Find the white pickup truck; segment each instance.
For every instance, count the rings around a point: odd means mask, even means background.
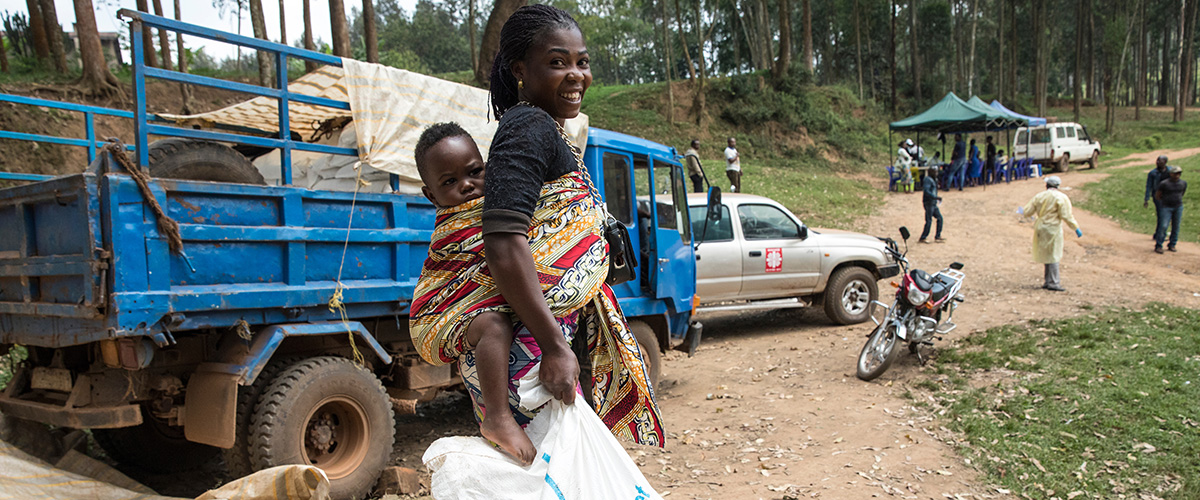
[[[829,319],[838,324],[861,323],[869,318],[871,302],[878,298],[877,281],[899,274],[899,265],[885,250],[885,243],[878,238],[851,232],[809,229],[792,213],[774,200],[754,195],[728,193],[722,195],[720,219],[715,220],[707,215],[705,194],[689,194],[689,213],[697,248],[697,294],[701,303],[700,310],[740,310],[762,308],[801,307],[822,304]]]

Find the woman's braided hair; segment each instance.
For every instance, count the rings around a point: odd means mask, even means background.
[[[498,119],[511,107],[519,101],[517,80],[510,69],[513,63],[524,59],[527,51],[540,36],[554,29],[579,29],[578,23],[566,12],[550,5],[535,4],[518,8],[502,27],[498,52],[494,60],[490,75],[490,86],[491,102],[494,115]]]

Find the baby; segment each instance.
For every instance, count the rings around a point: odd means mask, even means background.
[[[482,435],[516,458],[524,465],[532,464],[537,451],[528,436],[515,420],[509,406],[508,395],[509,368],[508,364],[510,348],[514,338],[512,322],[506,313],[486,310],[475,317],[466,329],[466,341],[469,346],[474,346],[484,413],[480,428]],[[453,207],[482,197],[485,167],[480,151],[471,136],[455,122],[435,124],[425,129],[417,142],[414,155],[419,174],[424,184],[421,192],[438,208]]]

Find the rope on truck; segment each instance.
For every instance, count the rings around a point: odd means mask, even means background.
[[[181,236],[179,224],[168,215],[161,206],[149,187],[149,173],[133,164],[127,155],[124,145],[117,141],[109,143],[102,147],[102,152],[108,152],[136,183],[144,199],[154,214],[159,231],[167,240],[172,253],[183,255],[183,241]]]
[[[344,326],[347,330],[349,343],[353,353],[353,360],[360,365],[365,365],[365,359],[357,347],[355,342],[353,330],[351,329],[343,299],[344,286],[341,281],[342,273],[344,266],[356,203],[357,195],[361,187],[370,184],[361,178],[361,171],[362,161],[356,163],[354,169],[356,173],[355,188],[353,193],[345,239],[338,271],[335,290],[328,302],[329,311],[338,313]]]

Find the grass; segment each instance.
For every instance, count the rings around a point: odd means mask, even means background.
[[[1147,498],[1200,499],[1200,421],[1196,403],[1200,400],[1200,315],[1198,311],[1152,303],[1143,310],[1115,309],[1093,312],[1080,318],[1000,327],[969,336],[961,346],[940,352],[937,370],[959,374],[932,394],[949,427],[962,435],[958,450],[987,475],[986,480],[1025,498]],[[964,377],[990,379],[995,371],[1000,382],[973,388]]]
[[[1085,185],[1083,189],[1088,195],[1077,205],[1081,208],[1117,221],[1126,229],[1148,235],[1154,233],[1156,221],[1153,202],[1148,209],[1142,207],[1148,167],[1110,170],[1110,176],[1098,182]],[[1180,241],[1200,242],[1200,214],[1195,211],[1200,208],[1200,188],[1190,186],[1184,197],[1184,211],[1180,227]],[[1185,181],[1191,175],[1195,184],[1196,172],[1200,172],[1200,154],[1170,162],[1183,168]]]

